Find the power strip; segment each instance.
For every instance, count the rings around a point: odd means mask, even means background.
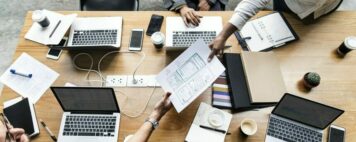
[[[156,75],[135,75],[135,80],[134,80],[132,75],[107,75],[106,77],[106,81],[105,86],[110,87],[156,87],[154,86],[159,87],[161,86],[156,82],[155,76],[156,78]]]

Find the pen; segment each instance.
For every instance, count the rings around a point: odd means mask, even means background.
[[[57,24],[51,33],[49,37],[50,39],[58,27],[61,22],[61,20],[59,20]]]
[[[200,125],[200,127],[205,129],[212,130],[218,132],[224,133],[225,135],[226,131],[224,130],[219,129],[208,127],[209,126]]]
[[[53,134],[51,131],[41,119],[40,122],[45,129],[48,133],[52,139],[52,140],[56,142],[57,140],[57,139]]]
[[[10,71],[12,74],[19,75],[25,77],[32,78],[33,75],[28,73],[25,73],[17,71],[14,69],[10,69]]]

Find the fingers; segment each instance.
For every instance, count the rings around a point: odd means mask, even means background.
[[[213,60],[214,55],[216,55],[218,51],[216,49],[212,49],[212,50],[209,55],[208,58],[208,62],[211,62],[212,58]]]
[[[186,16],[183,16],[183,20],[186,26],[188,27],[189,26],[189,22],[187,20]]]
[[[188,22],[193,24],[194,26],[198,26],[200,22],[200,21],[199,17],[194,14],[194,11],[189,11],[188,13],[187,11],[187,15],[186,13],[188,20]]]
[[[15,140],[16,139],[20,139],[22,136],[22,135],[26,134],[25,133],[24,129],[18,128],[13,128],[8,131],[11,133]]]
[[[171,95],[170,91],[169,93],[168,91],[164,97],[164,99],[168,99]]]
[[[20,140],[20,142],[29,142],[29,137],[26,135],[21,135]]]

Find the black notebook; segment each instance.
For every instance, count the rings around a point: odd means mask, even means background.
[[[8,119],[13,127],[18,128],[22,128],[26,131],[24,132],[30,136],[33,136],[39,134],[39,130],[37,121],[35,113],[33,104],[29,103],[29,102],[28,98],[20,99],[22,98],[17,98],[13,100],[9,106],[6,105],[7,102],[4,103],[4,111],[3,109],[4,114]]]
[[[225,53],[223,57],[224,62],[226,69],[226,76],[229,88],[229,93],[231,98],[232,108],[235,110],[240,110],[257,108],[266,107],[273,105],[268,103],[264,104],[252,104],[250,98],[250,96],[247,83],[243,65],[240,54],[234,53]]]
[[[246,23],[240,31],[235,33],[235,35],[238,40],[240,44],[243,48],[247,48],[251,51],[265,51],[285,45],[286,43],[298,40],[299,38],[298,36],[282,13],[278,12],[274,12],[274,13],[266,15],[250,21]]]

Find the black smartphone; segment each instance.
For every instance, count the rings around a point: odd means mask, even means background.
[[[151,17],[150,22],[147,29],[146,34],[146,35],[150,36],[155,32],[160,31],[163,21],[164,17],[160,15],[153,14]]]
[[[329,133],[328,142],[343,142],[346,140],[344,139],[345,133],[345,128],[339,127],[340,126],[331,125],[329,129]]]

